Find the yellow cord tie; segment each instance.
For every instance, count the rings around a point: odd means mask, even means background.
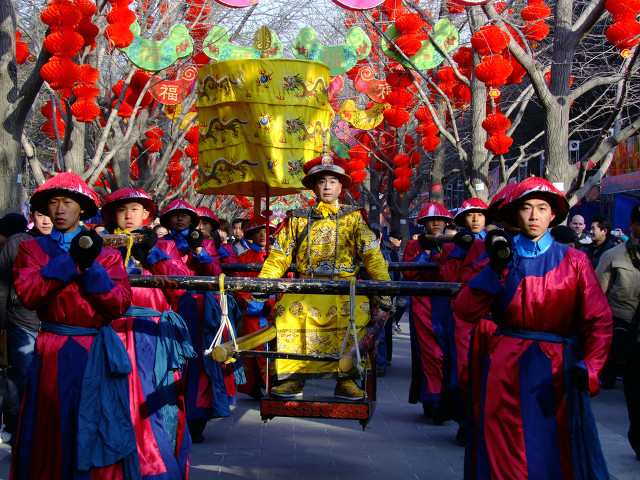
[[[125,258],[124,265],[125,263],[125,268],[129,266],[128,265],[130,259],[131,253],[131,249],[134,243],[134,238],[131,232],[125,229],[116,228],[114,231],[115,234],[123,234],[128,235],[127,252]]]

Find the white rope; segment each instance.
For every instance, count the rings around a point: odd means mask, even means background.
[[[220,289],[221,324],[209,348],[203,353],[209,357],[212,353],[214,348],[218,346],[222,343],[223,335],[225,328],[228,332],[228,334],[234,344],[234,349],[237,350],[237,343],[235,333],[228,315],[228,308],[227,295],[224,286],[224,274],[220,274],[219,279]]]

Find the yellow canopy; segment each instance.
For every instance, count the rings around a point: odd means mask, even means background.
[[[328,93],[330,67],[317,62],[285,59],[255,59],[251,60],[227,60],[208,65],[199,70],[197,104],[200,127],[198,192],[204,194],[222,194],[264,196],[268,184],[270,196],[290,194],[305,189],[300,181],[303,176],[303,164],[323,153],[323,134],[329,142],[329,128],[334,114],[329,104]]]

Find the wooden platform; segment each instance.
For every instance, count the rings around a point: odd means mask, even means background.
[[[358,420],[364,429],[373,415],[376,404],[375,400],[368,398],[362,400],[350,401],[343,400],[332,397],[317,397],[313,396],[293,398],[284,398],[268,395],[262,398],[260,411],[262,420],[266,422],[278,416],[287,417],[322,418],[346,419]]]

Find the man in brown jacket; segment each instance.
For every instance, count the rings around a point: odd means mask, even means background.
[[[630,422],[628,437],[636,456],[640,461],[640,344],[638,340],[640,317],[638,310],[640,291],[640,205],[636,205],[632,210],[629,223],[632,234],[628,241],[618,245],[603,253],[596,270],[599,280],[612,310],[614,326],[614,338],[608,363],[621,368],[624,388]]]

